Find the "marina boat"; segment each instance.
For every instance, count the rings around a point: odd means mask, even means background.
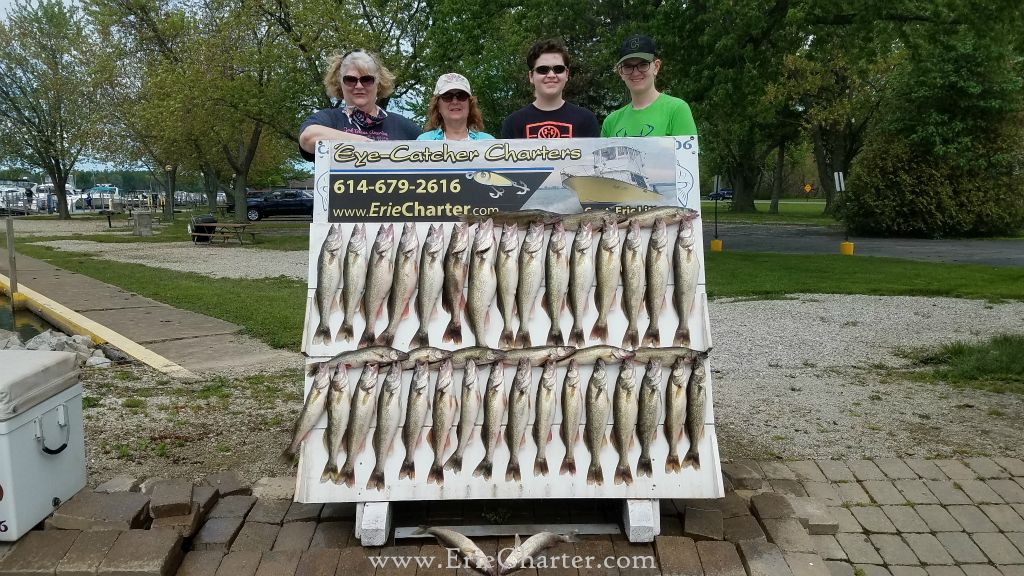
[[[638,150],[627,146],[609,146],[594,150],[591,165],[581,165],[566,167],[562,172],[562,185],[573,191],[583,204],[600,203],[616,204],[627,203],[661,204],[665,201],[663,195],[655,190],[645,175],[643,156]]]

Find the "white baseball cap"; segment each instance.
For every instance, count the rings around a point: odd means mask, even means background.
[[[439,77],[435,86],[433,95],[440,95],[454,89],[463,90],[468,94],[472,95],[470,84],[467,78],[460,74],[456,73],[446,73]]]

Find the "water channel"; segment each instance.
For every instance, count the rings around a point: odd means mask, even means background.
[[[12,310],[11,301],[7,295],[0,291],[0,329],[15,332],[24,343],[38,334],[54,327],[28,310]]]

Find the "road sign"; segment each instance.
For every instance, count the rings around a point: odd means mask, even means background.
[[[813,185],[809,183],[805,183],[804,187],[803,188],[806,194],[807,193],[811,193],[813,189]]]

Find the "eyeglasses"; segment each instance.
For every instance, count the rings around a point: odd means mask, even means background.
[[[636,64],[623,64],[619,65],[619,72],[623,74],[631,74],[638,71],[641,72],[647,72],[650,68],[652,62],[646,61]]]
[[[365,87],[369,87],[373,86],[376,80],[375,76],[369,75],[365,75],[357,77],[355,76],[346,75],[341,78],[344,85],[351,88],[356,86],[357,83],[361,84]]]
[[[455,91],[450,91],[440,95],[440,99],[445,102],[449,103],[455,100],[462,102],[468,101],[470,98],[470,94],[460,90]]]
[[[540,75],[545,76],[550,72],[554,72],[555,75],[560,75],[566,72],[568,68],[564,65],[556,65],[552,66],[542,65],[534,68],[533,72]]]

